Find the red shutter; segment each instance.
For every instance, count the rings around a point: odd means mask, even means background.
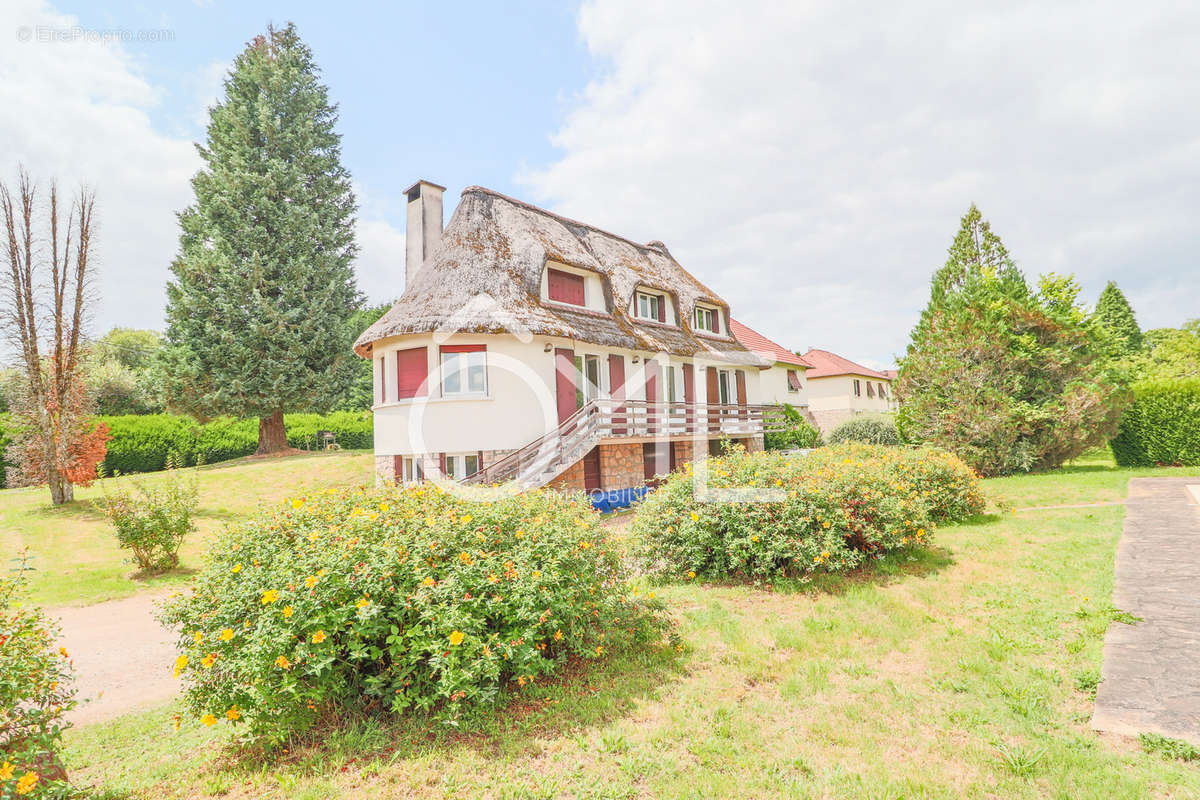
[[[441,472],[444,477],[451,477],[446,474],[446,453],[442,452],[443,453],[439,453],[439,468]]]
[[[396,355],[397,369],[397,399],[404,399],[427,395],[427,387],[426,382],[428,374],[427,348],[419,347],[397,351]]]
[[[719,391],[718,373],[716,367],[708,367],[706,374],[706,402],[709,407],[719,405],[720,402]],[[710,430],[715,429],[719,430],[720,411],[714,409],[709,411],[708,417]]]
[[[658,415],[653,407],[658,401],[657,385],[658,381],[658,363],[652,360],[644,360],[645,372],[645,397],[649,406],[647,410],[647,431],[651,436],[657,432],[657,425]]]
[[[666,296],[659,296],[658,311],[658,321],[661,323],[665,323],[666,319],[665,312]]]
[[[573,350],[568,348],[555,348],[556,385],[558,417],[560,424],[576,412],[576,374]]]
[[[713,333],[721,333],[721,313],[720,309],[715,309],[712,316],[713,324]]]
[[[736,384],[737,402],[740,407],[744,408],[747,403],[747,399],[746,376],[744,370],[737,370],[735,374],[736,376]],[[745,412],[739,412],[739,418],[746,419]]]
[[[693,432],[694,416],[694,410],[690,406],[695,403],[695,384],[694,365],[690,363],[686,363],[682,365],[683,373],[683,384],[684,402],[688,406],[685,410],[685,416],[686,422],[685,431],[689,433]]]
[[[584,276],[553,269],[548,269],[548,296],[552,301],[567,303],[581,306],[585,305]]]
[[[386,363],[385,356],[381,356],[379,360],[380,364],[380,403],[387,403],[386,388]]]
[[[443,353],[486,352],[486,345],[480,344],[469,344],[467,345],[442,345],[439,350]]]
[[[789,388],[795,391],[800,391],[801,387],[800,381],[796,370],[787,370],[787,380]]]
[[[624,400],[626,396],[625,385],[624,356],[617,354],[610,354],[608,358],[610,375],[610,395],[613,400]],[[614,433],[618,435],[625,435],[625,426],[616,424],[625,422],[627,412],[625,407],[619,406],[614,409],[613,428]]]
[[[399,486],[403,481],[403,456],[395,455],[393,458],[394,483]]]

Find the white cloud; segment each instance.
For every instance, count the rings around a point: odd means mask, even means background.
[[[57,176],[61,191],[71,191],[82,181],[96,191],[99,227],[96,240],[98,305],[94,309],[92,331],[97,334],[115,325],[158,328],[163,325],[169,267],[179,248],[176,214],[193,201],[189,180],[201,164],[189,132],[207,121],[206,107],[218,99],[227,62],[215,61],[178,81],[195,108],[187,118],[168,124],[170,134],[156,130],[150,116],[162,91],[144,79],[134,59],[117,44],[77,39],[70,41],[38,41],[37,28],[67,30],[80,24],[78,18],[57,12],[37,0],[0,4],[0,35],[13,37],[0,47],[0,139],[5,157],[0,166],[4,180],[14,180],[18,162],[44,183]],[[403,235],[381,220],[364,219],[359,224],[364,289],[371,296],[383,300],[395,295],[380,284],[398,240],[398,274],[403,272]],[[29,41],[19,41],[18,33],[29,29]]]
[[[404,289],[405,253],[405,234],[386,221],[377,219],[359,220],[356,233],[359,253],[355,263],[359,289],[364,293],[372,305],[397,299]]]
[[[729,300],[740,319],[792,348],[825,347],[853,358],[892,363],[927,297],[929,275],[941,264],[962,212],[975,200],[1030,277],[1051,270],[1076,272],[1092,299],[1110,277],[1121,283],[1146,326],[1175,325],[1200,313],[1200,272],[1196,266],[1200,171],[1200,7],[1163,3],[1007,4],[970,11],[961,4],[790,4],[761,0],[703,5],[683,0],[591,0],[580,10],[579,29],[592,54],[607,67],[583,92],[552,141],[564,152],[556,162],[518,176],[540,200],[567,214],[643,240],[662,238],[685,266]]]

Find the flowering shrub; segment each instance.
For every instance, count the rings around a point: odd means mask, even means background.
[[[0,798],[56,796],[66,790],[65,773],[56,757],[65,725],[62,717],[74,704],[71,686],[72,669],[68,653],[54,647],[58,630],[38,609],[23,606],[18,599],[24,583],[20,579],[0,578]]]
[[[193,516],[198,505],[198,492],[195,474],[189,480],[181,477],[172,457],[168,457],[167,474],[159,487],[133,482],[134,491],[119,490],[109,493],[107,486],[102,510],[114,527],[120,548],[131,550],[136,564],[144,571],[159,572],[174,568],[178,563],[178,552],[186,535],[194,529]]]
[[[466,502],[432,487],[338,490],[291,501],[248,522],[230,528],[215,545],[191,592],[167,602],[162,619],[181,630],[175,673],[185,681],[187,703],[204,724],[248,723],[251,736],[280,740],[338,712],[342,706],[398,712],[412,709],[453,724],[467,710],[496,703],[505,687],[518,688],[555,671],[571,658],[595,659],[621,647],[658,642],[669,633],[660,602],[636,594],[589,505],[551,493],[534,492],[493,503]]]
[[[707,462],[709,489],[763,488],[772,493],[757,502],[699,502],[694,495],[692,466],[674,475],[640,506],[632,529],[639,542],[639,559],[647,570],[677,577],[740,578],[795,577],[817,572],[839,572],[857,567],[867,556],[928,543],[938,522],[963,519],[983,509],[984,501],[976,475],[953,455],[930,449],[910,449],[858,444],[828,447],[794,460],[771,452],[748,454],[737,448]]]

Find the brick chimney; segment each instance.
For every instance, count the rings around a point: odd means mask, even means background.
[[[406,253],[406,289],[411,285],[414,278],[426,259],[431,255],[441,238],[443,216],[442,199],[445,188],[424,180],[419,180],[406,190],[407,200]]]

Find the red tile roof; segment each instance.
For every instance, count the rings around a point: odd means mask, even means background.
[[[731,318],[730,323],[731,330],[736,340],[747,349],[765,358],[775,361],[807,368],[811,366],[806,360],[736,320]]]
[[[855,375],[886,380],[892,380],[887,374],[867,367],[828,351],[816,349],[811,349],[803,354],[803,359],[813,365],[806,375],[811,378],[815,378],[845,375]]]

